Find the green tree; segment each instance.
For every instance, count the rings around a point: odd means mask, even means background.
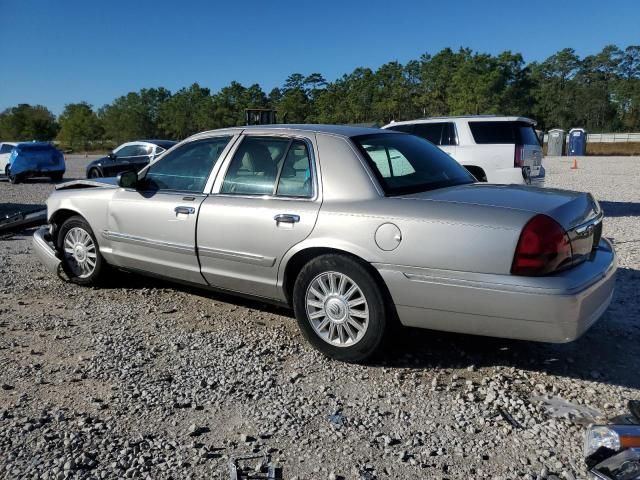
[[[98,115],[103,124],[106,138],[119,143],[138,139],[160,137],[165,136],[167,132],[162,129],[159,118],[162,107],[172,96],[166,88],[159,88],[143,89],[138,92],[131,92],[126,95],[117,98],[110,104],[103,107],[98,111]]]
[[[17,106],[9,108],[0,113],[0,138],[8,140],[23,141],[35,140],[46,141],[52,140],[56,136],[58,129],[58,125],[52,112],[42,105],[19,104]]]
[[[57,139],[68,146],[74,147],[81,146],[86,149],[91,141],[102,139],[104,132],[100,121],[90,105],[85,102],[71,104],[67,104],[63,112],[58,119],[60,126],[60,131],[58,132]]]
[[[304,123],[311,114],[310,101],[307,95],[305,80],[305,76],[299,73],[294,73],[287,78],[283,87],[280,93],[280,98],[275,106],[281,118],[284,123]]]
[[[580,67],[581,62],[573,49],[566,48],[558,52],[539,64],[535,63],[531,64],[532,79],[535,85],[532,90],[535,106],[533,110],[535,115],[540,121],[540,125],[545,128],[558,128],[569,129],[577,124],[576,118],[575,105],[578,98],[574,78]]]
[[[200,131],[217,127],[214,114],[214,104],[208,88],[201,87],[197,82],[188,87],[180,90],[162,104],[160,108],[158,121],[159,127],[171,137],[180,140]]]

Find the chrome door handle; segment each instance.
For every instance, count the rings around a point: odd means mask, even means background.
[[[194,207],[182,206],[176,206],[174,210],[176,214],[191,214],[195,213],[195,209]]]
[[[274,216],[274,220],[278,223],[296,223],[300,221],[300,217],[299,215],[291,214],[278,214]]]

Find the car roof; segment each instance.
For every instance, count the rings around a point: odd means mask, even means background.
[[[14,145],[21,148],[26,147],[48,147],[55,148],[50,142],[40,141],[32,141],[28,142],[20,142]]]
[[[18,142],[8,141],[3,141],[5,142],[0,142],[0,144],[5,145],[12,145],[14,146],[18,144]]]
[[[291,132],[300,131],[316,133],[322,133],[346,137],[352,137],[362,135],[386,133],[390,133],[377,128],[373,128],[357,126],[347,125],[311,124],[271,124],[269,125],[258,125],[234,127],[207,131],[196,134],[190,138],[195,138],[206,137],[218,133],[238,133],[242,131],[248,132],[255,131],[272,130],[275,132],[280,132],[284,131]]]
[[[153,139],[146,139],[144,140],[139,140],[139,142],[152,144],[163,147],[169,146],[173,146],[179,142],[173,140]]]
[[[485,122],[512,121],[524,122],[536,125],[537,122],[527,117],[519,116],[488,115],[487,115],[467,115],[463,116],[444,116],[430,117],[419,119],[395,122],[394,120],[383,128],[393,125],[397,125],[421,123],[428,123],[446,120],[460,120],[481,121]]]

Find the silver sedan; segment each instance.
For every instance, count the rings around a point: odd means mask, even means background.
[[[108,268],[136,271],[211,289],[222,290],[292,306],[304,336],[314,347],[331,357],[347,361],[363,361],[375,353],[392,321],[415,327],[548,342],[570,342],[589,328],[605,312],[614,291],[616,260],[612,245],[602,237],[602,209],[589,193],[478,183],[466,170],[429,142],[411,135],[389,131],[340,126],[282,125],[266,127],[231,128],[197,134],[176,145],[139,173],[125,171],[116,178],[77,181],[59,185],[47,201],[49,225],[34,234],[34,249],[46,265],[80,285],[97,284]]]

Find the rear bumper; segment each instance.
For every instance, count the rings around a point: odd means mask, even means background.
[[[569,270],[547,277],[521,277],[509,275],[494,275],[447,271],[387,265],[375,265],[385,281],[393,298],[400,320],[404,325],[430,329],[543,342],[562,343],[577,339],[597,321],[610,304],[614,291],[617,262],[614,250],[608,241],[603,239],[592,258]]]
[[[56,252],[52,247],[47,240],[49,233],[49,227],[41,227],[33,233],[33,248],[36,255],[47,268],[49,270],[54,273],[57,273],[61,261],[57,256]]]
[[[499,169],[489,173],[487,180],[489,183],[506,184],[519,184],[543,187],[545,183],[545,179],[546,173],[545,169],[541,165],[538,176],[532,177],[528,177],[523,172],[521,168],[513,168]]]

